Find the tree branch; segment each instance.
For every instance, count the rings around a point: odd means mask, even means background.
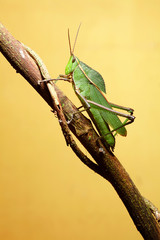
[[[81,150],[77,148],[76,143],[70,139],[69,144],[77,155],[86,165],[109,181],[112,185],[123,202],[129,213],[138,230],[146,240],[160,240],[160,229],[158,223],[147,206],[143,198],[127,173],[116,157],[104,147],[99,139],[97,134],[94,130],[90,121],[80,113],[74,115],[73,121],[69,124],[69,128],[91,155],[96,163],[93,162],[83,154]],[[1,23],[0,26],[0,50],[13,67],[27,80],[51,107],[53,111],[57,111],[47,87],[45,83],[38,85],[38,80],[42,80],[42,76],[33,58],[30,57],[21,43],[14,38],[5,28]],[[76,108],[56,85],[55,89],[61,104],[66,119],[70,119],[77,110]],[[66,130],[67,137],[69,135],[68,130]],[[64,134],[64,126],[61,126]],[[63,117],[60,112],[60,118]]]

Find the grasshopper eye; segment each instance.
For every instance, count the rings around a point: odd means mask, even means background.
[[[75,58],[73,55],[72,63],[74,63],[76,59]]]

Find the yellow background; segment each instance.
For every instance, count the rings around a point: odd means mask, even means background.
[[[41,57],[47,66],[52,77],[56,77],[63,73],[69,57],[69,52],[67,36],[67,28],[70,28],[72,44],[79,24],[82,23],[75,50],[75,54],[83,61],[101,73],[105,80],[109,101],[134,108],[136,118],[135,123],[127,127],[129,135],[125,138],[118,136],[116,144],[115,153],[128,172],[142,194],[160,208],[160,190],[159,186],[160,176],[160,157],[159,146],[160,126],[159,122],[160,114],[160,2],[155,0],[151,1],[147,0],[91,0],[72,1],[50,0],[21,1],[17,0],[0,0],[0,11],[1,21],[16,38],[36,51]],[[66,145],[57,121],[48,106],[34,90],[10,65],[2,55],[0,55],[0,169],[0,239],[5,240],[49,240],[74,239],[103,240],[107,239],[138,240],[142,239],[134,225],[121,201],[110,184],[83,165],[80,161]],[[80,104],[73,92],[71,85],[63,82],[57,83],[78,107]]]

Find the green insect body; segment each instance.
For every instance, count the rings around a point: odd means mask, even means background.
[[[107,108],[112,109],[110,104],[105,97],[103,93],[106,93],[105,84],[103,79],[101,75],[96,71],[81,61],[73,55],[71,56],[65,70],[65,74],[71,76],[72,80],[73,87],[84,108],[86,108],[89,115],[92,120],[98,131],[105,141],[106,145],[114,149],[115,143],[115,138],[110,130],[109,125],[114,129],[117,129],[116,132],[125,137],[127,134],[126,128],[123,126],[122,128],[122,123],[116,114],[117,113],[110,112],[94,104],[90,103],[89,102],[90,108],[87,109],[87,105],[86,102],[89,101],[99,104]]]
[[[125,126],[133,122],[135,118],[132,114],[133,114],[133,109],[125,107],[120,106],[116,104],[110,103],[107,100],[104,94],[106,92],[105,85],[104,81],[102,77],[98,72],[91,68],[87,65],[79,60],[73,53],[79,30],[80,26],[79,26],[75,40],[74,45],[72,50],[71,48],[69,30],[68,31],[68,35],[70,51],[71,56],[65,70],[66,75],[62,75],[57,79],[49,79],[48,73],[44,67],[44,64],[40,61],[38,56],[27,48],[27,50],[31,55],[37,61],[37,65],[40,67],[42,74],[45,78],[43,81],[39,81],[39,83],[46,82],[51,94],[56,101],[57,99],[57,106],[59,103],[54,89],[49,87],[52,86],[48,82],[55,80],[66,80],[70,82],[72,79],[72,84],[75,92],[80,100],[84,108],[88,113],[100,135],[103,142],[107,148],[114,150],[115,144],[115,138],[113,134],[114,131],[125,137],[127,133]],[[112,109],[111,107],[124,110],[130,113],[129,115]],[[126,118],[123,124],[120,120],[118,116],[121,116]],[[111,126],[112,130],[109,130]]]

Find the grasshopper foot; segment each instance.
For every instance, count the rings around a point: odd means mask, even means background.
[[[67,121],[68,126],[72,121],[74,117],[75,113],[74,115],[73,113],[71,119]]]
[[[56,81],[56,79],[45,79],[43,80],[38,80],[38,85],[40,85],[40,84],[45,82],[46,83],[50,82],[51,81]]]

